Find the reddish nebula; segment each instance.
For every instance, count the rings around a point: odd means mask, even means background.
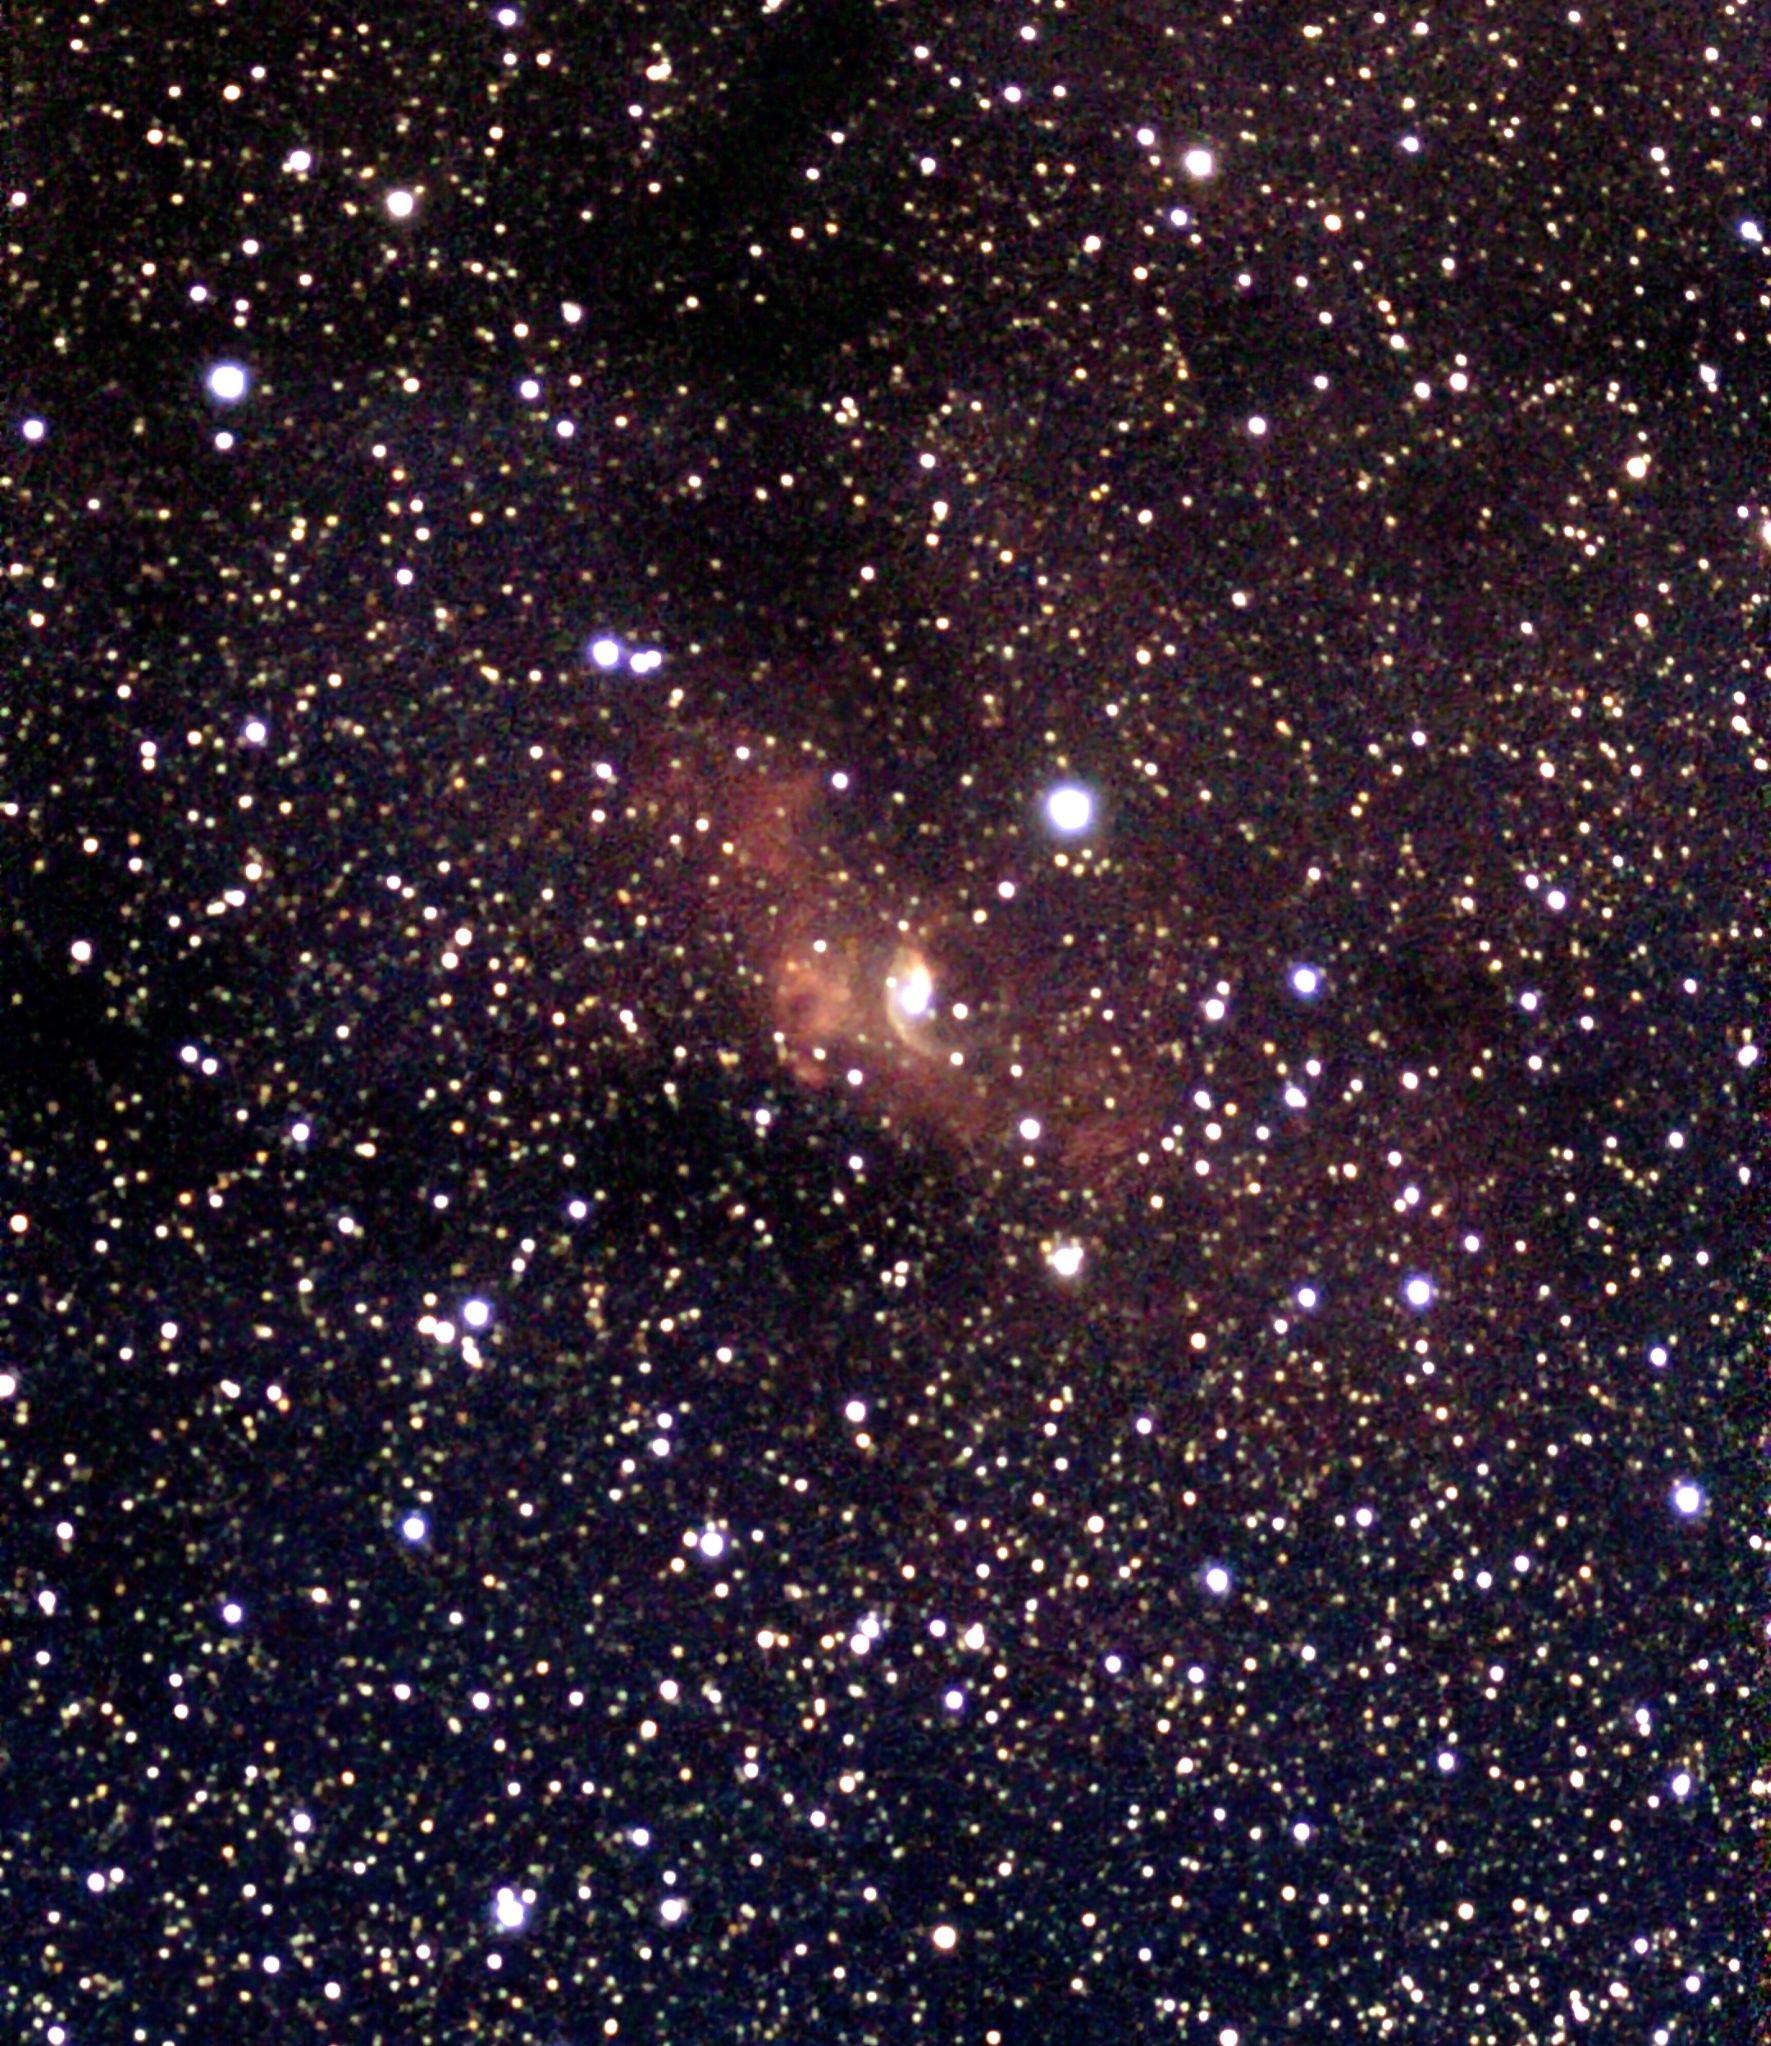
[[[1047,1151],[1094,1175],[1153,1135],[1166,1090],[1179,1083],[1175,1048],[1151,1049],[1148,1029],[1105,1004],[1079,1005],[1037,901],[1000,899],[996,866],[981,861],[943,885],[908,879],[881,832],[867,823],[869,805],[817,753],[727,727],[676,731],[631,772],[620,802],[656,877],[661,860],[676,883],[666,896],[683,937],[728,959],[754,1050],[759,1048],[802,1087],[848,1093],[858,1108],[978,1154],[1024,1147],[1021,1126],[1035,1122]]]
[[[1127,792],[1088,858],[1043,836],[1032,798],[1023,819],[962,835],[953,816],[941,818],[951,871],[934,873],[888,778],[843,775],[822,749],[712,717],[659,726],[568,795],[561,780],[552,824],[572,820],[576,862],[598,900],[599,943],[579,1016],[615,1053],[742,1070],[905,1134],[1005,1191],[1003,1257],[1026,1272],[994,1310],[1006,1343],[1040,1341],[1053,1316],[1075,1310],[1074,1339],[1132,1381],[1196,1403],[1201,1439],[1252,1430],[1303,1483],[1374,1434],[1470,1427],[1488,1388],[1474,1373],[1403,1374],[1410,1421],[1396,1421],[1395,1361],[1419,1340],[1398,1288],[1415,1261],[1441,1278],[1456,1272],[1461,1237],[1520,1233],[1516,1146],[1495,1143],[1490,1051],[1501,1016],[1485,953],[1464,954],[1458,925],[1432,920],[1395,890],[1365,947],[1321,953],[1365,1019],[1355,1043],[1337,1041],[1335,1000],[1302,1004],[1283,979],[1291,898],[1280,883],[1257,889],[1212,864],[1211,847]],[[1410,1163],[1390,1170],[1387,1108],[1415,1066],[1431,1083],[1409,1113]],[[1377,1352],[1334,1331],[1375,1318],[1395,1339]],[[1032,1252],[1063,1241],[1086,1253],[1074,1279]],[[1203,1022],[1208,994],[1233,989],[1233,1025]],[[1293,1299],[1301,1278],[1320,1286],[1327,1305],[1304,1314]],[[1398,1197],[1411,1172],[1428,1188],[1419,1214]],[[1454,1292],[1433,1325],[1453,1357]],[[1308,1114],[1280,1104],[1297,1079],[1308,1083]],[[1473,854],[1452,871],[1481,874]]]

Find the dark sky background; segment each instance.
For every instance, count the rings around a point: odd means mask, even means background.
[[[1755,2038],[1762,1932],[1765,1021],[1771,264],[1765,37],[1750,8],[1620,4],[1178,9],[1139,4],[438,6],[342,11],[149,2],[9,20],[0,846],[0,2032],[29,2043],[1107,2042],[1732,2045]]]

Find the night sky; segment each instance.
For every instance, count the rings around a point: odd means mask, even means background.
[[[36,2046],[1134,2042],[1731,2045],[1754,2038],[1763,1934],[1766,972],[1771,532],[1766,36],[1750,6],[1502,0],[1361,10],[1036,0],[301,7],[96,3],[9,21],[0,447],[0,2035]]]

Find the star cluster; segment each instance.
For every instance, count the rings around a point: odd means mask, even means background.
[[[0,707],[0,1485],[8,1562],[0,1624],[0,2015],[19,2040],[650,2040],[1353,2042],[1749,2041],[1763,1961],[1763,1210],[1767,611],[1763,50],[1744,12],[1527,5],[1171,15],[1130,5],[501,5],[366,18],[216,5],[19,23],[4,206],[12,289],[0,448],[10,644]]]

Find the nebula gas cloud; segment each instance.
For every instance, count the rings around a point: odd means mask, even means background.
[[[1078,1004],[1064,942],[1041,903],[1041,863],[1078,858],[1059,843],[1027,846],[1019,857],[931,886],[898,873],[867,822],[878,797],[840,769],[727,726],[700,724],[651,749],[622,798],[623,813],[673,871],[674,912],[684,925],[724,940],[750,1025],[798,1085],[849,1090],[863,1110],[919,1127],[975,1154],[1022,1147],[1035,1138],[1099,1171],[1117,1154],[1154,1142],[1183,1070],[1176,989],[1165,977],[1163,1015],[1123,1015],[1102,987]]]

